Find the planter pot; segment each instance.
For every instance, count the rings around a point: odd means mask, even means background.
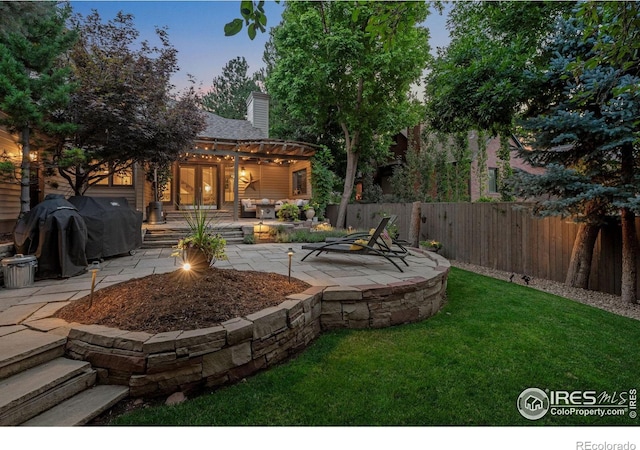
[[[305,211],[305,215],[308,220],[312,220],[315,215],[315,211],[313,208],[309,208]]]
[[[183,261],[189,264],[193,270],[203,270],[209,267],[210,263],[207,258],[204,252],[201,249],[193,247],[195,248],[187,248],[183,250]]]

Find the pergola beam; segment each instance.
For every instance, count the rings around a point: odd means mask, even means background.
[[[269,154],[256,152],[255,153],[243,151],[229,150],[207,150],[199,148],[192,149],[185,153],[196,155],[224,156],[256,158],[265,159],[274,159],[274,157],[279,157],[280,159],[303,160],[309,160],[313,156],[307,155],[292,154],[270,153]]]

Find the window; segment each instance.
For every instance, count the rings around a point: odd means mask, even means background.
[[[304,169],[293,172],[293,195],[302,195],[307,193],[307,169]]]
[[[497,183],[498,177],[498,169],[496,168],[489,168],[488,171],[488,193],[498,193]]]
[[[119,171],[103,179],[96,183],[97,185],[108,186],[133,186],[133,171],[131,167],[130,168]]]

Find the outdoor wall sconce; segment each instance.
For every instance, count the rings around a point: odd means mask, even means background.
[[[243,167],[245,166],[241,167],[240,175],[241,177],[245,177],[246,173],[245,167]]]
[[[292,257],[294,254],[295,253],[293,249],[290,247],[288,250],[287,255],[288,253],[288,281],[290,284],[291,280],[291,271],[292,261]]]
[[[93,261],[91,265],[88,269],[91,274],[92,274],[91,285],[90,297],[89,304],[89,309],[92,307],[94,291],[95,287],[96,276],[97,272],[101,270],[101,267],[99,262],[97,261]]]

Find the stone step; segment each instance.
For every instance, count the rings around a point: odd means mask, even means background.
[[[153,239],[157,239],[178,238],[185,237],[189,232],[188,230],[176,231],[165,231],[161,232],[148,230],[145,234],[145,240]],[[244,232],[240,229],[215,229],[210,231],[215,234],[220,234],[223,236],[242,236]]]
[[[143,242],[141,249],[146,249],[167,248],[171,248],[176,246],[177,240],[169,240],[167,241],[147,241]],[[227,245],[234,245],[243,243],[243,238],[237,238],[233,239],[226,239]]]
[[[160,229],[147,229],[144,238],[142,248],[164,248],[176,246],[178,240],[185,237],[190,231],[186,228],[162,228]],[[243,242],[244,234],[241,227],[221,227],[212,229],[212,233],[219,233],[227,242],[227,244],[239,244]]]
[[[111,385],[98,385],[82,392],[22,424],[24,426],[73,426],[84,425],[112,407],[121,400],[127,397],[129,392],[129,388],[125,386]]]
[[[212,210],[208,211],[206,217],[211,219],[213,221],[220,220],[231,221],[233,216],[232,211],[218,210]],[[164,217],[167,222],[185,221],[185,214],[188,216],[188,214],[181,211],[168,211],[164,213]]]
[[[41,364],[52,360],[64,354],[64,346],[66,342],[66,338],[61,336],[26,329],[3,336],[0,340],[0,380],[7,378],[13,375]]]
[[[95,384],[96,378],[96,373],[87,362],[73,360],[62,358],[57,358],[53,360],[15,375],[0,382],[0,425],[7,426],[12,426],[21,424]]]

